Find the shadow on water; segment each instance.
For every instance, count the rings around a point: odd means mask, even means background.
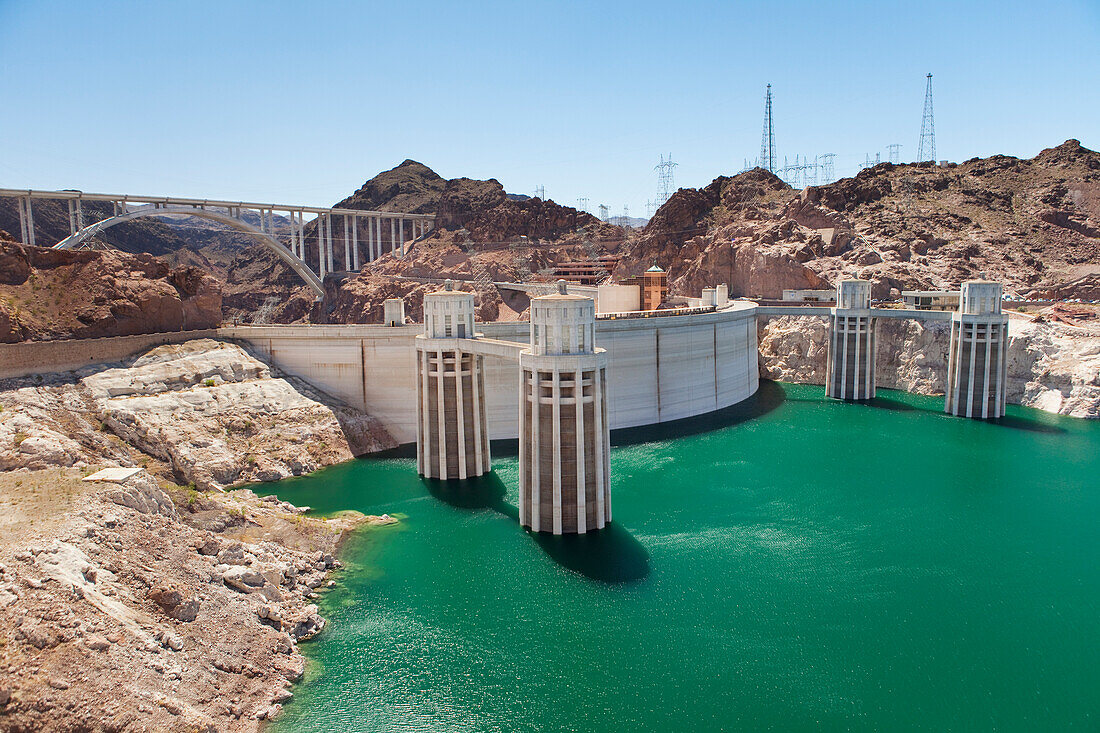
[[[1006,415],[1000,419],[988,421],[992,424],[1004,427],[1031,432],[1050,434],[1063,434],[1067,432],[1064,428],[1044,422],[1040,419],[1015,415]]]
[[[773,381],[761,380],[757,392],[745,400],[729,407],[702,415],[652,425],[620,429],[611,431],[611,441],[613,446],[621,446],[660,440],[670,440],[730,427],[762,416],[778,408],[787,398],[783,385]]]
[[[555,535],[544,533],[530,533],[538,546],[552,559],[563,567],[593,580],[605,583],[614,584],[640,581],[649,575],[649,554],[642,545],[619,524],[612,522],[600,530],[582,535]]]
[[[925,411],[920,408],[892,398],[877,395],[873,399],[866,401],[867,405],[878,408],[883,409],[900,412],[906,412]]]
[[[648,554],[639,542],[618,524],[612,523],[601,530],[583,535],[566,535],[556,536],[544,533],[529,533],[537,545],[553,560],[565,568],[601,582],[618,583],[640,580],[647,576],[649,571]],[[460,509],[490,509],[519,524],[518,508],[506,501],[506,487],[494,471],[480,477],[462,480],[420,479],[432,497]]]
[[[463,509],[491,509],[518,522],[519,518],[518,508],[505,501],[507,490],[504,484],[495,472],[491,471],[483,476],[466,479],[441,480],[421,477],[421,481],[431,495],[435,498],[453,507]]]

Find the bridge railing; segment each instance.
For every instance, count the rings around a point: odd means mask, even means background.
[[[360,271],[362,264],[387,254],[402,258],[410,246],[427,235],[434,226],[435,215],[305,205],[126,194],[91,193],[74,190],[50,191],[43,190],[0,188],[0,198],[15,198],[18,210],[21,242],[30,245],[37,244],[33,202],[41,200],[65,201],[68,207],[69,236],[51,245],[60,248],[80,247],[103,230],[118,223],[140,217],[167,217],[190,215],[222,222],[256,237],[270,246],[289,253],[321,278],[335,270]],[[85,202],[100,204],[86,211]]]

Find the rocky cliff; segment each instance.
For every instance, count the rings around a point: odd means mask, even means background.
[[[237,346],[205,339],[158,347],[124,364],[92,367],[76,372],[0,382],[0,471],[57,467],[159,465],[166,477],[207,490],[250,481],[270,481],[304,473],[397,445],[378,421],[332,400],[297,380],[273,375],[269,367]]]
[[[114,250],[99,251],[89,250],[67,251],[20,245],[10,241],[0,241],[0,343],[61,338],[80,338],[209,328],[220,325],[222,301],[220,288],[216,280],[194,267],[171,268],[164,260],[145,254],[129,254]]]
[[[1085,418],[1100,418],[1100,333],[1019,316],[1010,318],[1008,362],[1007,402],[1056,413]],[[876,382],[879,387],[923,394],[943,394],[946,386],[950,331],[949,323],[880,319],[877,326],[876,363]],[[827,356],[827,326],[825,318],[784,316],[759,320],[758,329],[760,375],[765,378],[798,383],[824,384]]]

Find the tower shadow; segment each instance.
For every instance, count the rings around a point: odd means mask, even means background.
[[[619,584],[640,581],[647,577],[650,571],[649,556],[644,547],[618,523],[612,522],[602,529],[581,535],[554,535],[546,533],[530,533],[538,546],[552,559],[562,567],[596,581],[609,584]]]
[[[884,397],[878,394],[873,398],[865,402],[868,406],[899,412],[909,412],[922,411],[917,407],[889,397]]]
[[[505,501],[507,489],[494,470],[479,477],[444,480],[423,477],[419,478],[430,494],[435,498],[451,506],[461,509],[491,509],[518,522],[519,517],[518,508]]]
[[[1063,434],[1067,432],[1065,428],[1049,424],[1040,419],[1033,418],[1015,415],[1006,415],[1002,417],[994,420],[988,420],[993,424],[1018,430],[1037,433],[1050,434]]]
[[[649,557],[644,547],[619,524],[612,522],[600,530],[582,535],[558,535],[531,532],[532,539],[554,562],[567,569],[596,581],[613,584],[641,580],[649,574]],[[421,477],[422,483],[434,498],[455,508],[468,510],[491,509],[519,525],[519,512],[517,507],[506,500],[507,488],[494,471],[479,477],[446,481]]]

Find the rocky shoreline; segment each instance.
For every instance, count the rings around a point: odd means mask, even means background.
[[[391,519],[349,514],[327,519],[312,518],[289,504],[245,490],[205,493],[166,484],[141,471],[121,484],[83,482],[79,469],[7,473],[0,478],[4,531],[0,549],[0,632],[6,642],[0,649],[0,728],[11,731],[76,730],[255,731],[292,695],[288,687],[303,674],[304,662],[296,643],[317,633],[325,626],[313,601],[339,563],[334,556],[347,533],[365,524],[389,523]]]
[[[276,713],[305,667],[296,644],[325,627],[313,601],[339,563],[335,558],[342,539],[357,527],[394,521],[351,513],[331,518],[310,518],[306,509],[230,486],[303,474],[396,444],[377,421],[290,377],[281,376],[239,346],[207,339],[157,347],[136,359],[71,372],[0,381],[0,640],[0,729],[13,731],[152,730],[253,731]],[[129,468],[133,474],[119,483],[83,480],[101,468]]]

